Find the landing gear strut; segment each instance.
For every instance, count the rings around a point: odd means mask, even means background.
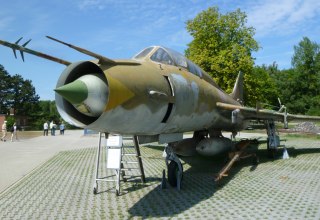
[[[266,125],[268,138],[267,139],[267,146],[268,154],[269,158],[275,159],[277,150],[280,145],[280,139],[278,134],[276,130],[275,124],[273,120],[270,120],[265,122]]]

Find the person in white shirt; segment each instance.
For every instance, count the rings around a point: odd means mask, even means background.
[[[53,136],[53,123],[54,125],[53,121],[51,121],[49,126],[51,131],[51,136]]]
[[[1,141],[4,141],[5,143],[6,139],[5,139],[7,135],[7,121],[4,121],[3,125],[2,126],[2,134],[3,134],[1,138]]]
[[[17,132],[17,126],[15,122],[12,127],[11,132],[12,133],[11,136],[11,142],[13,142],[13,138],[15,138],[16,141],[18,141]]]
[[[47,122],[45,122],[43,126],[43,133],[44,131],[43,135],[45,136],[48,136],[48,130],[49,126]]]

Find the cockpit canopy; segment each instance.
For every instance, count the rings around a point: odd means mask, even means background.
[[[148,57],[153,61],[161,63],[168,65],[174,65],[172,66],[182,67],[186,69],[190,72],[200,77],[202,77],[203,74],[201,68],[189,60],[181,54],[171,49],[163,47],[155,46],[150,47],[146,48],[132,58],[139,60],[144,59]]]

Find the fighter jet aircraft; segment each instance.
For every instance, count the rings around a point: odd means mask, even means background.
[[[179,185],[182,174],[182,166],[176,155],[191,156],[197,153],[210,156],[223,152],[232,148],[232,141],[228,138],[223,137],[221,131],[231,131],[234,135],[239,131],[245,129],[249,121],[253,119],[265,121],[268,131],[269,149],[276,149],[279,140],[275,134],[274,121],[280,121],[286,124],[290,120],[320,120],[320,117],[301,116],[288,114],[282,107],[280,111],[273,111],[264,109],[243,107],[243,73],[239,74],[231,94],[225,93],[205,71],[179,53],[166,47],[152,46],[144,49],[132,58],[123,60],[111,59],[76,46],[48,37],[50,39],[56,41],[95,58],[90,61],[71,62],[26,48],[28,41],[22,46],[18,45],[20,38],[15,44],[0,40],[0,44],[13,49],[14,56],[19,49],[23,60],[23,51],[67,66],[58,79],[55,98],[58,110],[64,120],[71,124],[81,128],[87,128],[101,132],[132,135],[138,136],[140,143],[154,142],[167,143],[167,159],[171,161],[168,167],[168,174],[169,183],[174,186]],[[193,132],[193,138],[183,139],[183,132]]]

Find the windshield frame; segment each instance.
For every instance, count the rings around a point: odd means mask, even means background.
[[[153,62],[159,63],[161,64],[174,66],[179,68],[183,68],[194,75],[199,76],[197,77],[203,78],[203,70],[197,65],[180,53],[172,49],[160,46],[152,46],[145,48],[135,55],[132,59],[141,60],[145,59],[149,59]],[[159,56],[158,59],[153,58],[154,55],[160,50],[162,50],[162,56]],[[168,55],[169,56],[164,56],[164,55]]]
[[[149,56],[148,55],[156,48],[155,46],[151,46],[146,48],[145,48],[136,54],[134,55],[132,59],[140,60],[145,58]]]

